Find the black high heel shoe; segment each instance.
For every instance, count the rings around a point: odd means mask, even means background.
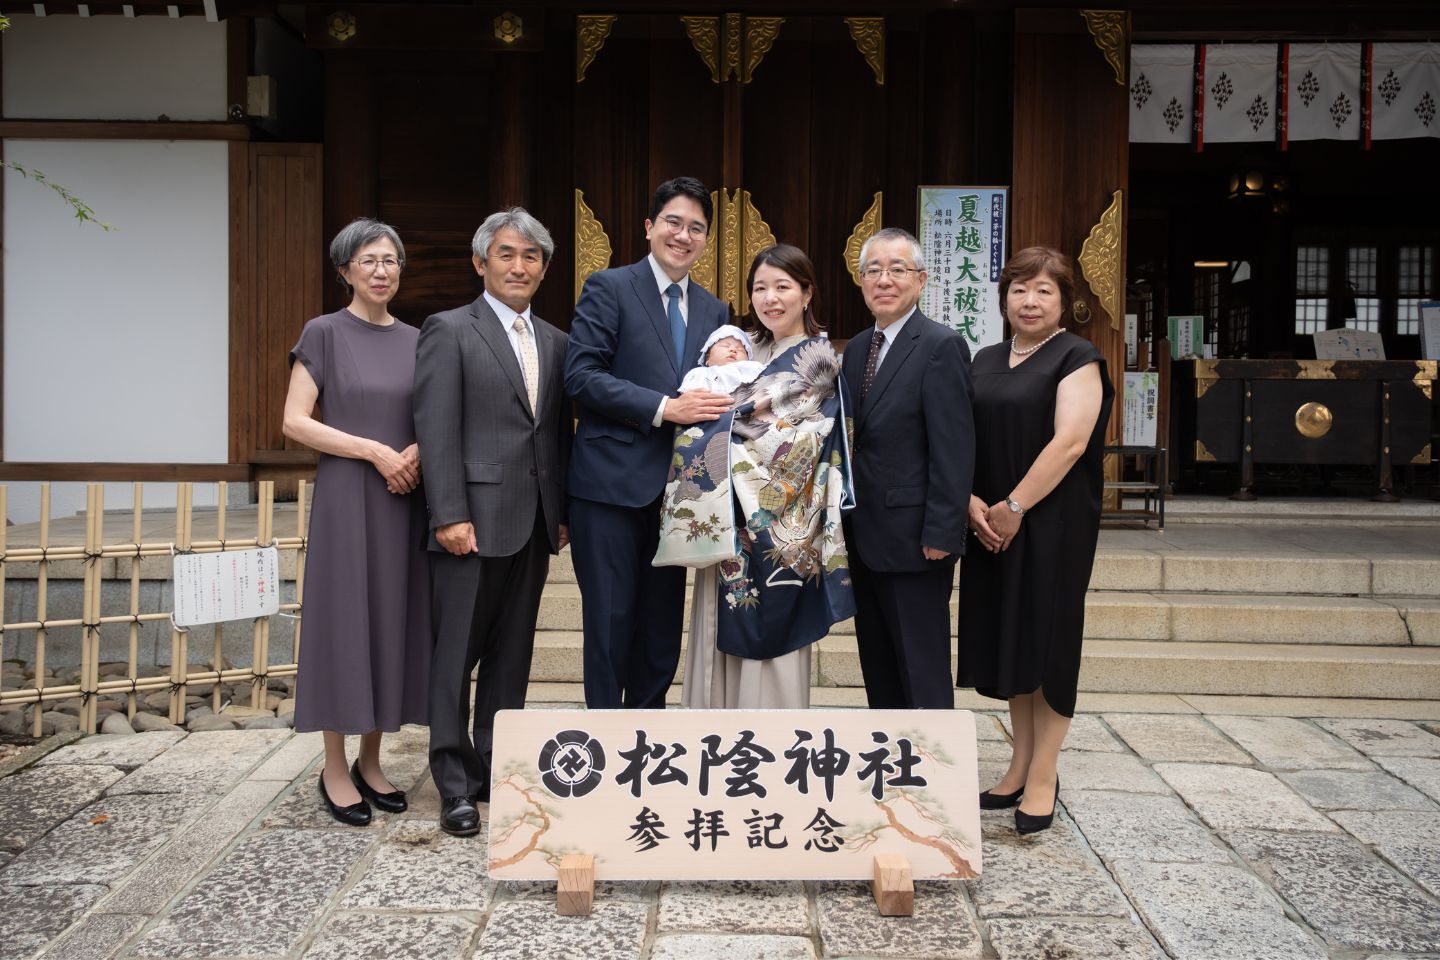
[[[1042,816],[1028,814],[1017,808],[1015,812],[1015,819],[1017,834],[1024,835],[1040,832],[1048,829],[1052,824],[1056,807],[1058,806],[1058,796],[1060,785],[1059,779],[1057,774],[1055,794],[1050,813]]]
[[[363,797],[359,802],[342,807],[334,803],[329,796],[325,785],[323,771],[319,779],[319,791],[325,804],[333,818],[345,825],[361,827],[368,826],[372,818],[372,811],[370,806]]]
[[[997,794],[989,790],[983,791],[979,794],[979,805],[981,810],[995,810],[1008,808],[1016,805],[1022,796],[1024,791],[1023,785],[1020,789],[1008,794]]]
[[[352,765],[350,772],[351,779],[364,800],[368,801],[380,810],[390,813],[399,813],[408,810],[408,805],[405,792],[398,790],[385,793],[381,793],[375,790],[365,781],[358,768],[358,759]]]

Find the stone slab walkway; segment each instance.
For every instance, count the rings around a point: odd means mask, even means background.
[[[1321,958],[1373,960],[1440,955],[1440,722],[1404,720],[1106,712],[1078,716],[1061,763],[1063,813],[1049,832],[1021,840],[1007,811],[984,814],[985,875],[974,883],[918,883],[914,918],[880,918],[865,883],[601,883],[590,918],[557,917],[553,884],[488,881],[483,838],[449,838],[437,828],[439,802],[426,771],[424,730],[412,727],[386,739],[384,761],[390,779],[412,791],[411,810],[357,831],[331,822],[317,795],[319,736],[272,730],[96,736],[69,743],[0,781],[0,960],[104,958],[397,958],[592,958],[596,960],[815,960],[832,957],[937,958]],[[981,783],[997,780],[1009,750],[1002,716],[979,716]]]

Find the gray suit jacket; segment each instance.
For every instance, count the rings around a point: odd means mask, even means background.
[[[520,551],[533,531],[538,500],[549,536],[551,553],[559,552],[558,525],[565,522],[564,486],[572,434],[572,412],[563,387],[567,334],[532,314],[540,376],[538,412],[532,414],[518,361],[498,318],[482,296],[467,306],[432,315],[424,322],[418,342],[413,405],[415,426],[430,517],[429,550],[441,551],[433,532],[438,527],[467,520],[473,524],[480,556],[506,557]]]

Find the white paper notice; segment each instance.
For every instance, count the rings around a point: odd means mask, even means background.
[[[1423,358],[1429,360],[1440,360],[1440,302],[1426,302],[1419,305],[1422,326]]]
[[[1313,335],[1315,346],[1316,358],[1320,360],[1385,360],[1383,341],[1379,333],[1348,328],[1318,332]]]
[[[1124,374],[1123,425],[1123,442],[1125,446],[1152,447],[1156,446],[1158,415],[1159,371],[1129,372]]]
[[[1126,313],[1124,317],[1124,337],[1126,349],[1126,367],[1133,367],[1138,365],[1138,315]]]
[[[279,606],[278,550],[273,547],[205,554],[187,554],[174,556],[173,571],[175,601],[174,622],[182,627],[200,624],[249,619],[276,614]]]

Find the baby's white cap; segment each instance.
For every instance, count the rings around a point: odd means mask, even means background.
[[[748,335],[736,325],[726,324],[717,328],[706,340],[700,352],[702,366],[710,349],[721,340],[732,337],[738,339],[744,346],[748,358],[753,360],[754,356],[753,345]]]

